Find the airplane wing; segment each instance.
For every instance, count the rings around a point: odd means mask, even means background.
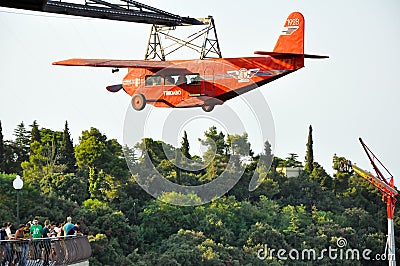
[[[304,58],[319,59],[329,58],[329,56],[321,55],[302,54],[289,53],[273,52],[259,51],[255,51],[254,54],[264,55],[268,55],[272,57],[280,58],[284,58],[296,56],[304,56]]]
[[[143,68],[156,70],[160,70],[173,65],[172,63],[165,61],[161,61],[139,60],[123,60],[101,59],[76,59],[70,59],[51,63],[54,65],[75,66],[81,66],[102,67],[125,68]]]

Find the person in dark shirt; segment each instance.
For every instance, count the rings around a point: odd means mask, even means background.
[[[44,227],[42,233],[42,237],[44,238],[48,238],[45,240],[43,240],[42,244],[42,248],[44,248],[44,264],[45,266],[49,265],[49,257],[51,249],[51,242],[49,237],[51,236],[50,229],[50,222],[49,220],[45,220]]]
[[[20,224],[14,236],[16,240],[20,241],[14,244],[16,245],[14,246],[17,257],[14,263],[19,263],[17,264],[23,266],[27,265],[27,260],[29,245],[29,240],[25,237],[25,233],[26,225],[22,224]]]
[[[67,233],[68,236],[77,235],[82,235],[82,233],[80,231],[80,224],[78,221]]]

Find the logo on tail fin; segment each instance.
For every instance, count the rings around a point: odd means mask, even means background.
[[[298,30],[299,26],[287,26],[289,27],[284,27],[281,33],[281,35],[290,35],[297,30]]]

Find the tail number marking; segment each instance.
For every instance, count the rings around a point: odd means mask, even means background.
[[[300,25],[300,19],[298,18],[294,18],[292,19],[287,19],[287,26],[296,26]]]

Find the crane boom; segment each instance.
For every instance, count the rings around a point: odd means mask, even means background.
[[[14,8],[35,11],[61,14],[104,19],[151,24],[172,26],[195,25],[205,25],[202,21],[198,19],[184,16],[181,16],[152,7],[133,0],[123,0],[110,2],[109,0],[85,0],[83,4],[76,0],[0,0],[0,7]]]
[[[376,177],[371,173],[360,168],[353,164],[351,166],[354,171],[374,186],[378,188],[381,192],[383,196],[383,200],[386,202],[387,208],[388,234],[387,244],[388,252],[388,257],[389,266],[396,266],[395,251],[394,226],[393,220],[396,200],[396,198],[399,194],[397,190],[395,189],[393,176],[362,140],[360,137],[359,140],[369,159],[377,175]],[[389,183],[375,162],[376,160],[380,165],[387,173],[389,176]]]
[[[354,164],[353,163],[352,168],[354,171],[380,190],[382,193],[388,196],[398,196],[398,194],[397,190],[388,185],[388,184],[375,176],[371,173],[360,168]]]

